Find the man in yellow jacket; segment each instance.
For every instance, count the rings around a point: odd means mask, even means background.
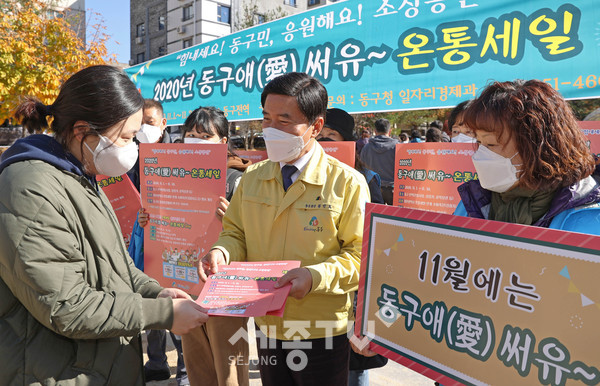
[[[265,88],[261,97],[263,109],[263,131],[269,159],[248,168],[242,178],[223,219],[223,231],[214,247],[202,260],[203,270],[201,276],[217,272],[218,266],[233,261],[261,261],[300,260],[301,267],[290,271],[278,281],[278,286],[292,285],[283,318],[268,316],[255,319],[260,330],[275,341],[258,340],[260,371],[263,385],[301,384],[347,385],[348,373],[349,344],[346,335],[348,319],[352,314],[351,294],[358,286],[365,204],[370,199],[367,185],[363,176],[354,169],[325,154],[315,138],[323,128],[328,101],[326,89],[319,81],[304,73],[288,73],[273,80]]]

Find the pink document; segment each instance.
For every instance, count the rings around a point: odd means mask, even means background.
[[[300,266],[300,261],[274,261],[270,262],[233,262],[229,265],[220,266],[218,273],[209,276],[196,302],[208,310],[209,315],[248,317],[253,317],[269,315],[283,316],[286,300],[292,285],[287,285],[281,288],[273,288],[277,280],[290,270]]]

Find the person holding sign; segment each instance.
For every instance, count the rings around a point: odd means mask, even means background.
[[[471,101],[467,100],[460,103],[452,110],[448,119],[448,126],[450,130],[451,134],[451,142],[458,143],[472,143],[476,142],[473,131],[464,124],[464,112],[469,105]]]
[[[600,235],[599,213],[600,193],[600,172],[596,169],[594,158],[586,144],[586,140],[569,105],[562,96],[547,83],[535,80],[510,82],[496,82],[486,87],[464,112],[464,123],[474,131],[479,147],[472,159],[479,177],[458,187],[462,200],[454,214],[458,215]]]
[[[316,138],[318,142],[333,141],[352,141],[353,139],[355,122],[353,117],[344,110],[336,108],[327,109],[325,124],[321,132]],[[378,174],[367,168],[366,164],[360,159],[357,152],[355,155],[355,169],[362,173],[368,184],[371,200],[370,202],[375,203],[384,204],[383,198],[381,192],[381,178]]]
[[[356,170],[325,154],[315,138],[323,128],[327,105],[327,91],[319,81],[304,73],[287,73],[274,79],[264,89],[261,98],[263,109],[263,131],[269,159],[248,167],[223,219],[223,230],[217,242],[202,260],[201,278],[218,272],[220,266],[230,261],[267,261],[296,260],[301,262],[301,268],[292,269],[277,281],[276,287],[292,285],[283,317],[267,316],[254,318],[260,331],[273,340],[257,339],[262,385],[314,384],[345,385],[348,381],[349,342],[346,335],[348,319],[351,313],[351,293],[357,289],[365,205],[369,200],[368,188],[364,179]]]
[[[227,385],[231,384],[242,385],[249,385],[249,348],[247,340],[241,339],[232,344],[229,339],[241,329],[246,329],[248,318],[236,317],[212,316],[205,324],[191,331],[182,337],[183,348],[187,366],[188,376],[191,384]],[[183,125],[182,136],[184,143],[210,144],[227,143],[229,135],[229,122],[222,111],[212,106],[196,108],[188,117]],[[220,197],[220,207],[216,210],[219,217],[223,216],[238,184],[244,170],[252,163],[248,160],[243,160],[229,151],[227,165],[227,176],[226,197]]]
[[[148,361],[144,365],[145,381],[157,381],[169,379],[171,374],[166,354],[167,342],[167,331],[155,329],[146,332]],[[167,121],[161,103],[152,99],[144,99],[142,125],[136,136],[136,140],[140,143],[171,143],[170,135],[166,130]],[[144,229],[149,221],[149,214],[145,208],[140,208],[134,226],[128,251],[138,269],[144,270]],[[181,338],[176,334],[168,332],[177,352],[177,360],[176,379],[179,386],[189,385],[182,349]],[[140,188],[139,161],[139,156],[133,168],[126,173],[139,192]]]
[[[141,125],[143,99],[126,74],[112,66],[92,66],[73,75],[65,82],[53,104],[47,106],[33,98],[26,99],[17,109],[16,116],[26,128],[36,130],[51,128],[56,136],[34,135],[19,140],[0,157],[0,323],[0,357],[2,364],[2,379],[17,384],[104,384],[144,385],[143,373],[141,331],[145,329],[170,329],[181,335],[207,321],[207,313],[180,289],[165,288],[136,268],[127,254],[117,219],[106,196],[96,183],[95,175],[99,173],[112,177],[124,174],[136,162],[138,150],[133,140]]]

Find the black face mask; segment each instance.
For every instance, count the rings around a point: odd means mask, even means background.
[[[334,141],[334,140],[328,137],[323,137],[319,139],[316,141],[321,142]]]

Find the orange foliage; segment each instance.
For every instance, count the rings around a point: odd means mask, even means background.
[[[77,23],[67,14],[51,10],[48,5],[38,0],[0,0],[0,10],[2,14],[0,21],[0,123],[9,118],[23,96],[36,96],[44,103],[51,104],[57,96],[61,84],[74,73],[90,65],[110,63],[116,64],[115,57],[108,58],[105,43],[108,38],[102,31],[104,26],[96,25],[92,27],[96,32],[92,41],[87,44],[78,37],[74,27]]]

